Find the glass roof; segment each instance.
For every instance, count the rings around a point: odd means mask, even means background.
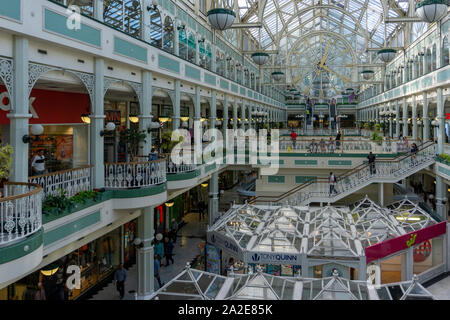
[[[232,274],[227,277],[193,269],[188,266],[182,272],[153,294],[149,299],[154,300],[301,300],[414,300],[433,300],[434,296],[419,283],[416,276],[410,281],[378,285],[372,285],[365,281],[343,279],[336,274],[330,277],[320,278],[284,277],[266,274],[259,271],[254,274]]]
[[[336,207],[332,206],[318,207],[297,207],[289,206],[277,207],[245,205],[233,207],[219,219],[207,232],[216,232],[233,240],[243,251],[284,253],[297,254],[305,253],[309,256],[354,258],[358,258],[364,254],[364,248],[377,243],[423,228],[437,222],[416,204],[408,200],[395,202],[385,209],[381,207],[366,197],[348,207]]]

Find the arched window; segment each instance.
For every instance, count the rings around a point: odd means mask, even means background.
[[[196,40],[194,34],[191,32],[190,31],[188,38],[188,61],[195,63],[195,53],[197,49]]]
[[[156,8],[150,12],[150,43],[158,47],[162,47],[162,36],[163,32],[162,25],[162,21],[161,16],[159,10]]]
[[[255,77],[254,73],[251,73],[250,79],[251,79],[250,87],[254,90],[255,88]]]
[[[237,64],[236,71],[236,81],[240,84],[242,84],[242,66],[240,63],[238,66]]]
[[[414,76],[413,74],[414,79],[418,77],[419,77],[420,71],[420,60],[418,56],[415,56],[414,61]]]
[[[179,56],[184,59],[186,60],[187,59],[187,55],[188,49],[187,50],[188,43],[185,29],[180,29],[179,32]]]
[[[210,44],[207,44],[206,47],[206,68],[209,70],[213,69],[212,68],[212,64],[211,60],[212,58],[212,53]]]
[[[224,60],[224,53],[217,50],[216,53],[216,72],[221,75],[223,76],[225,71]]]
[[[426,68],[425,73],[427,73],[431,71],[432,69],[432,56],[431,49],[429,48],[427,48],[426,53]]]
[[[420,53],[419,56],[419,77],[423,75],[424,73],[424,53]]]
[[[235,80],[235,73],[236,71],[235,64],[234,60],[230,60],[230,79]]]
[[[448,40],[448,36],[445,36],[443,40],[442,47],[442,51],[441,55],[442,59],[442,67],[448,65],[450,62],[450,54],[449,49],[450,49]]]
[[[164,23],[163,34],[163,44],[162,48],[167,51],[171,53],[174,53],[174,28],[173,21],[168,15],[165,19]]]
[[[436,44],[437,43],[433,44],[432,51],[432,71],[436,70],[437,66],[437,57],[436,48]]]
[[[248,69],[245,69],[244,72],[244,85],[247,87],[249,87],[250,83],[250,75]]]
[[[256,91],[259,92],[260,92],[260,79],[258,75],[256,78]]]
[[[206,53],[205,42],[200,42],[199,45],[199,63],[201,67],[206,68]]]
[[[111,0],[104,3],[104,7],[103,16],[105,23],[125,32],[134,37],[140,37],[141,33],[141,27],[142,15],[140,1],[136,0]]]

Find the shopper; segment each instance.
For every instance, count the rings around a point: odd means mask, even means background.
[[[335,189],[336,178],[334,174],[331,172],[330,171],[329,182],[329,196],[331,196],[334,191],[337,195],[337,191]]]
[[[177,239],[178,225],[178,224],[174,218],[173,218],[171,222],[171,228],[169,233],[169,237],[173,242],[175,244]]]
[[[164,249],[166,260],[166,266],[169,266],[169,261],[172,261],[172,264],[174,264],[173,255],[174,244],[172,242],[169,238],[165,238]]]
[[[127,276],[126,270],[124,268],[122,263],[120,263],[119,268],[120,269],[117,269],[114,276],[114,280],[116,281],[116,285],[117,291],[119,291],[121,301],[123,299],[125,290],[125,283]]]
[[[45,164],[44,149],[39,149],[37,153],[33,158],[31,164],[32,171],[32,175],[36,176],[37,175],[41,175],[45,173]]]
[[[368,158],[369,167],[370,169],[370,173],[371,175],[375,174],[375,159],[376,161],[375,155],[371,152],[370,152],[367,158]]]
[[[416,156],[418,151],[418,147],[417,147],[416,143],[413,143],[411,149],[411,165],[414,165],[416,161]]]
[[[335,148],[333,139],[331,136],[328,143],[329,151],[330,153],[334,153],[334,148]]]
[[[154,277],[157,279],[158,283],[160,289],[163,285],[161,282],[160,275],[160,262],[156,254],[154,256]]]
[[[322,138],[320,141],[320,149],[321,153],[325,153],[325,140]]]
[[[233,273],[234,267],[234,259],[231,257],[229,260],[228,264],[226,266],[226,275],[228,276]]]
[[[338,149],[340,149],[341,141],[341,134],[340,129],[337,134],[335,139],[336,143],[336,149],[340,150]]]
[[[158,160],[158,153],[155,148],[152,148],[150,153],[148,157],[148,161],[153,161]]]
[[[200,216],[199,215],[200,220],[203,220],[205,215],[205,213],[207,209],[206,203],[202,200],[201,200],[198,205],[199,212]]]
[[[164,254],[164,250],[163,243],[161,241],[157,241],[155,245],[155,247],[154,251],[156,256],[158,256],[158,259],[160,263]]]
[[[296,147],[296,141],[297,135],[295,131],[293,130],[292,130],[290,135],[291,135],[292,142],[294,150]]]

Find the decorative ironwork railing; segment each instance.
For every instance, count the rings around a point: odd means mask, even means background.
[[[67,197],[71,197],[81,191],[86,191],[91,190],[91,170],[92,166],[84,166],[82,167],[76,168],[54,172],[37,176],[32,176],[28,178],[28,182],[31,183],[37,184],[43,187],[44,196],[53,195],[59,195],[60,190],[64,190]]]
[[[37,184],[28,183],[6,182],[3,189],[3,196],[0,200],[0,246],[12,243],[27,237],[41,229],[42,225],[42,200],[43,194],[42,187]]]
[[[105,187],[112,189],[121,189],[130,188],[147,187],[160,184],[166,181],[166,159],[157,160],[148,162],[133,162],[111,163],[105,163]]]

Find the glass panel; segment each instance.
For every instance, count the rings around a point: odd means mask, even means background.
[[[420,274],[430,269],[443,263],[443,240],[442,236],[429,240],[425,241],[414,247],[414,253],[413,257],[414,261],[413,266],[413,274]]]

